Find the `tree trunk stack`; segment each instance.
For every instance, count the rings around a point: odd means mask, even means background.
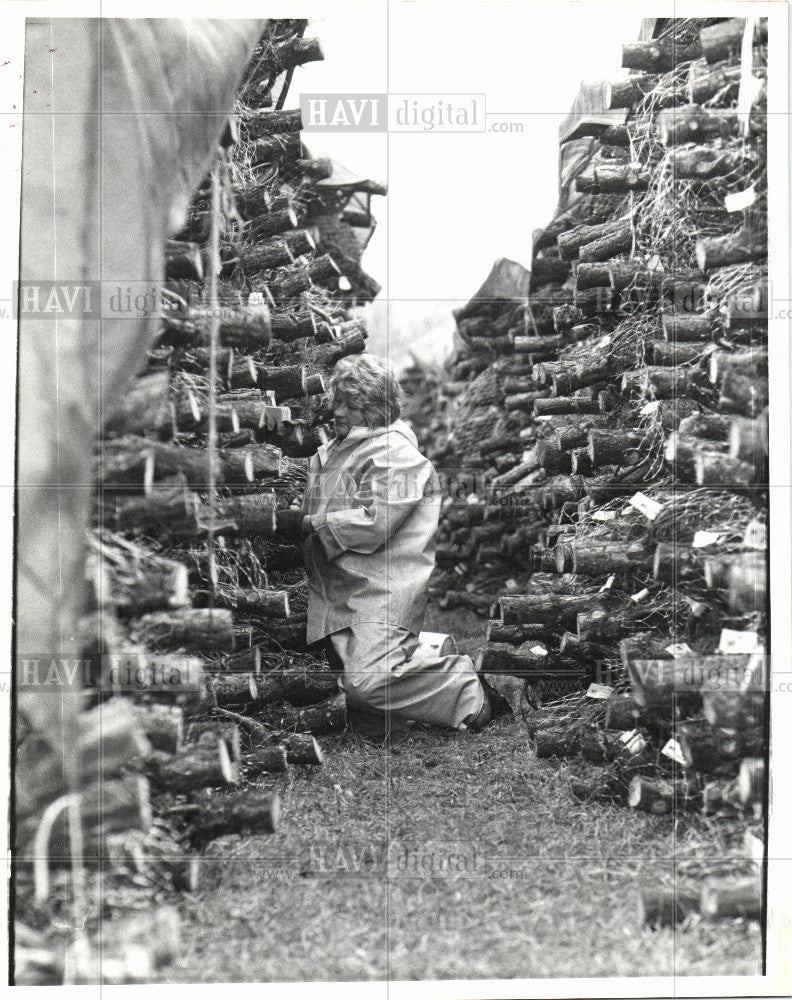
[[[91,879],[103,865],[103,901],[117,898],[119,911],[137,894],[197,887],[201,862],[194,852],[224,834],[273,833],[281,822],[280,789],[290,769],[323,765],[323,754],[312,733],[344,728],[345,716],[332,705],[339,686],[327,663],[307,653],[305,642],[307,592],[301,567],[299,510],[310,455],[331,436],[325,391],[337,360],[365,349],[366,330],[350,309],[371,299],[378,289],[349,247],[361,245],[342,213],[385,189],[371,180],[351,183],[348,173],[333,187],[333,163],[311,160],[300,140],[300,111],[281,108],[294,67],[323,56],[317,39],[303,38],[307,21],[270,20],[252,62],[226,136],[219,214],[219,261],[211,250],[212,192],[209,177],[197,193],[184,232],[167,246],[160,338],[97,444],[95,523],[85,575],[89,607],[86,653],[75,682],[84,686],[87,705],[76,750],[82,849]],[[25,731],[22,719],[17,750],[17,857],[44,857],[50,881],[36,891],[56,891],[77,842],[67,799],[65,774]],[[219,305],[213,401],[210,329],[215,310],[208,290],[214,271]],[[123,845],[132,832],[146,841],[131,868]],[[31,666],[46,674],[48,663]]]
[[[764,785],[759,763],[766,752],[767,401],[766,137],[762,129],[766,25],[757,21],[750,72],[759,80],[750,114],[737,116],[744,22],[670,21],[661,38],[624,47],[624,65],[634,76],[610,86],[611,106],[629,109],[622,137],[613,128],[588,139],[588,158],[547,228],[534,233],[530,275],[501,260],[476,296],[455,313],[459,337],[444,380],[423,387],[418,369],[407,374],[406,391],[428,394],[413,418],[437,467],[452,470],[441,525],[442,559],[432,583],[441,605],[465,604],[491,620],[479,668],[524,679],[531,704],[567,691],[563,719],[557,705],[535,713],[536,749],[540,756],[581,754],[605,767],[599,782],[577,784],[579,794],[617,800],[656,815],[701,808],[763,822]],[[592,717],[588,684],[605,681],[611,695]]]

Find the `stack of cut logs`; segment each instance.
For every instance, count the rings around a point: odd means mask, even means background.
[[[463,604],[491,617],[479,669],[524,678],[529,702],[566,691],[568,696],[530,716],[538,756],[582,756],[604,767],[598,778],[573,783],[576,795],[621,801],[657,814],[695,808],[739,815],[761,826],[767,732],[766,703],[767,442],[766,23],[760,20],[669,20],[659,37],[625,46],[623,64],[631,75],[601,88],[603,107],[619,124],[579,115],[571,143],[587,143],[572,190],[548,227],[534,234],[529,294],[478,295],[455,314],[462,346],[449,370],[452,403],[431,455],[438,462],[469,470],[467,483],[446,500],[434,587],[446,606]],[[494,287],[494,275],[516,265],[499,260],[483,289]],[[746,897],[752,915],[759,904],[755,884]],[[704,909],[722,912],[714,889]]]
[[[295,66],[324,57],[317,39],[304,39],[306,21],[268,21],[224,141],[219,181],[198,191],[185,232],[168,244],[162,333],[136,383],[106,426],[97,456],[96,526],[90,541],[87,577],[103,646],[90,650],[85,669],[86,704],[72,759],[55,764],[21,724],[17,754],[17,848],[20,859],[37,858],[29,883],[21,872],[20,911],[31,946],[18,948],[16,982],[58,981],[68,960],[88,982],[96,978],[97,957],[43,948],[32,928],[70,899],[68,863],[79,854],[90,878],[103,879],[102,914],[124,912],[132,895],[196,888],[201,864],[196,850],[225,833],[274,832],[281,816],[277,784],[291,767],[324,763],[315,735],[344,729],[344,711],[334,706],[338,678],[305,648],[306,595],[299,551],[299,510],[308,458],[327,437],[327,376],[340,358],[364,350],[366,328],[349,311],[379,290],[360,267],[361,244],[351,228],[373,229],[371,216],[343,218],[352,197],[384,192],[382,186],[344,176],[342,187],[333,187],[334,164],[311,158],[300,142],[300,111],[280,110]],[[104,962],[103,981],[149,978],[158,960],[148,947]],[[63,796],[68,784],[81,790],[75,797]],[[100,911],[84,915],[90,928]],[[220,231],[212,255],[212,229]]]

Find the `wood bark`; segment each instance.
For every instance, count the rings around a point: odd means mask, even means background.
[[[505,644],[517,646],[528,640],[546,641],[554,638],[557,633],[553,625],[540,623],[525,623],[517,625],[504,625],[497,619],[488,620],[486,636],[488,643]]]
[[[719,385],[724,381],[727,375],[737,375],[756,380],[766,380],[768,376],[769,365],[767,349],[752,349],[745,351],[715,351],[711,354],[709,368],[710,381],[714,384]]]
[[[718,237],[708,237],[697,239],[695,251],[696,260],[700,270],[706,272],[714,268],[760,260],[767,256],[767,233],[763,225],[749,223],[734,233]]]
[[[531,263],[531,277],[532,287],[538,287],[546,284],[563,283],[569,275],[571,267],[567,260],[551,257],[535,256]]]
[[[654,555],[652,574],[654,579],[668,584],[676,588],[681,584],[703,579],[703,566],[696,550],[683,546],[676,542],[662,542],[657,544]]]
[[[243,122],[249,137],[254,139],[291,132],[300,132],[303,126],[301,113],[299,109],[287,110],[278,110],[262,109],[245,116]]]
[[[648,73],[639,73],[620,80],[610,81],[606,86],[605,107],[610,110],[625,108],[631,108],[634,104],[638,103],[647,91],[652,88],[655,82],[653,75]]]
[[[731,885],[718,885],[711,881],[706,883],[701,890],[700,910],[703,917],[712,920],[741,917],[745,919],[760,920],[763,912],[763,902],[761,881],[757,878],[750,878]]]
[[[629,731],[635,728],[639,714],[630,694],[613,694],[607,699],[605,707],[605,727],[610,730]]]
[[[171,436],[171,413],[168,401],[171,374],[167,371],[156,371],[136,379],[131,390],[124,395],[121,401],[104,424],[103,435],[121,435],[126,434],[162,436]]]
[[[653,340],[646,343],[646,350],[653,366],[666,367],[675,367],[681,365],[696,365],[706,358],[708,349],[706,345],[695,343],[686,343],[677,341]]]
[[[583,612],[590,612],[600,605],[595,597],[587,596],[557,595],[542,595],[538,596],[510,597],[502,596],[497,601],[502,625],[519,625],[526,622],[535,623],[555,623],[564,628],[574,628],[577,621],[577,615]]]
[[[575,288],[574,293],[574,305],[587,313],[602,313],[613,310],[615,300],[613,290],[609,287],[596,287],[583,289]]]
[[[718,441],[709,441],[676,432],[672,432],[667,439],[664,452],[666,461],[671,465],[677,477],[687,482],[696,482],[696,465],[698,458],[702,453],[721,454],[725,456],[727,450],[724,442]]]
[[[631,226],[629,222],[619,224],[605,234],[586,243],[580,247],[578,254],[579,260],[584,263],[610,260],[613,256],[630,251],[633,239]]]
[[[619,219],[614,221],[593,225],[580,225],[559,234],[558,239],[559,254],[562,260],[573,260],[577,258],[582,247],[595,241],[623,230],[625,225],[629,228],[628,220]]]
[[[609,164],[595,165],[593,169],[593,186],[602,192],[611,193],[627,193],[633,191],[642,191],[647,189],[650,177],[649,172],[641,169],[637,163],[611,165]],[[578,190],[585,190],[585,185],[581,187],[582,178],[578,177],[577,182]]]
[[[254,773],[282,773],[287,772],[289,767],[287,759],[287,753],[284,745],[277,746],[261,746],[252,749],[245,754],[244,761],[246,769]]]
[[[241,732],[239,727],[235,722],[221,721],[213,719],[191,722],[188,726],[186,732],[187,742],[212,748],[218,741],[222,741],[228,751],[231,760],[235,762],[240,760],[241,754]]]
[[[667,146],[685,143],[707,143],[717,139],[729,139],[736,135],[738,130],[738,117],[733,111],[707,110],[695,105],[690,105],[661,110],[657,117],[662,143]]]
[[[280,796],[276,793],[248,789],[243,792],[227,793],[201,799],[196,810],[189,812],[189,831],[192,841],[205,844],[227,834],[264,834],[276,832],[280,824],[281,810]]]
[[[651,886],[641,887],[640,923],[646,926],[659,927],[670,927],[682,922],[691,915],[699,911],[699,891],[683,889],[675,885],[670,887],[662,886]]]
[[[297,37],[278,45],[271,57],[273,74],[286,71],[313,61],[321,61],[325,58],[320,39],[315,37],[306,38]]]
[[[708,782],[703,789],[702,798],[703,812],[707,815],[726,812],[732,814],[741,812],[743,808],[739,798],[736,778],[718,779]]]
[[[681,420],[678,427],[678,433],[684,437],[702,438],[711,441],[723,442],[729,438],[732,418],[720,414],[695,412]]]
[[[754,482],[755,469],[747,463],[713,451],[707,451],[698,453],[695,459],[695,479],[697,484],[701,486],[716,486],[724,488],[734,488],[747,487]]]
[[[204,275],[202,251],[200,244],[188,241],[174,240],[168,240],[165,245],[165,255],[166,277],[173,280],[191,280],[202,281]]]
[[[709,64],[714,63],[740,54],[746,25],[745,20],[741,18],[734,18],[703,27],[700,32],[700,42],[701,52]],[[767,27],[759,21],[753,42],[767,40]]]
[[[644,545],[640,542],[592,541],[573,541],[569,547],[573,573],[592,576],[599,576],[613,574],[641,574],[649,571],[649,557]],[[559,572],[569,571],[564,568],[559,568]]]
[[[152,703],[135,705],[132,711],[132,715],[143,732],[153,749],[174,753],[181,749],[184,741],[184,714],[181,706]]]
[[[691,67],[688,85],[690,103],[701,105],[720,92],[724,92],[739,85],[741,73],[741,66],[724,63],[696,71]]]
[[[172,611],[148,613],[131,623],[131,633],[133,641],[140,642],[153,649],[170,650],[183,650],[200,653],[233,651],[234,642],[233,618],[230,611],[221,609],[206,609],[185,608]]]
[[[325,254],[305,263],[299,264],[292,270],[275,278],[269,278],[263,282],[273,297],[282,304],[299,299],[302,293],[309,290],[313,285],[329,287],[336,282],[342,270],[329,254]]]
[[[596,400],[578,397],[566,397],[560,396],[553,398],[538,398],[534,400],[533,411],[535,416],[544,416],[570,414],[592,414],[600,412],[599,404]]]
[[[630,432],[620,429],[613,430],[601,428],[593,428],[588,431],[588,453],[593,466],[597,467],[612,464],[624,464],[626,453],[633,450],[639,450],[645,445],[645,439],[641,434]]]
[[[713,340],[723,333],[722,319],[715,314],[666,313],[662,314],[663,335],[667,341],[676,342],[697,342]]]
[[[152,781],[160,790],[180,794],[209,787],[218,787],[237,783],[239,779],[239,767],[231,758],[226,744],[221,740],[211,745],[207,743],[197,743],[184,748],[176,754],[170,755],[157,751],[153,751],[147,763],[148,772]]]
[[[700,44],[681,45],[672,40],[653,39],[649,41],[641,41],[624,44],[622,48],[622,68],[643,71],[649,73],[666,73],[681,64],[698,58],[701,54]]]
[[[258,701],[259,694],[259,687],[256,676],[251,673],[235,673],[225,672],[212,675],[209,680],[208,688],[210,696],[216,705],[227,708],[248,708]]]
[[[712,690],[703,693],[703,714],[708,723],[713,727],[737,730],[760,730],[766,724],[766,696],[763,692],[754,690],[741,691],[737,690]]]
[[[671,163],[675,178],[707,180],[735,173],[745,168],[745,160],[743,155],[740,151],[727,149],[723,150],[697,146],[680,149],[676,149]]]
[[[300,257],[315,250],[316,246],[314,239],[309,230],[303,229],[274,238],[266,242],[241,250],[239,259],[244,269],[249,272],[264,271],[291,265]]]

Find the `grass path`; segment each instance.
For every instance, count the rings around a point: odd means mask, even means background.
[[[637,887],[642,880],[671,883],[680,875],[675,858],[708,855],[715,861],[722,848],[714,834],[686,821],[635,813],[622,807],[578,802],[569,791],[570,773],[584,773],[588,765],[534,759],[521,721],[501,719],[478,736],[422,732],[387,750],[353,737],[323,740],[328,764],[320,772],[297,769],[291,777],[272,777],[265,783],[280,790],[284,804],[283,828],[273,837],[225,838],[208,849],[200,892],[181,900],[188,941],[182,961],[163,972],[169,982],[545,977],[549,976],[751,974],[759,972],[760,940],[757,925],[736,921],[714,926],[693,921],[675,930],[651,931],[637,926]],[[391,878],[386,875],[385,855],[391,843]],[[447,620],[437,615],[427,627],[447,626]],[[418,864],[431,874],[414,874]]]

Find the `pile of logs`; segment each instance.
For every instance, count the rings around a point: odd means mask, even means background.
[[[761,828],[767,725],[766,635],[768,395],[765,83],[767,25],[762,21],[670,21],[662,37],[625,46],[623,65],[631,74],[605,88],[603,112],[623,115],[618,125],[578,116],[573,138],[562,141],[561,164],[571,159],[570,145],[585,144],[575,176],[562,176],[563,201],[550,225],[534,234],[530,276],[499,260],[479,293],[455,313],[460,344],[447,372],[449,403],[430,455],[440,467],[455,469],[457,487],[445,500],[434,589],[443,606],[464,605],[489,618],[486,644],[478,658],[481,671],[524,677],[529,704],[568,692],[560,704],[533,713],[532,729],[538,756],[581,756],[603,768],[599,779],[574,782],[575,794],[618,801],[658,814],[693,808],[742,816]],[[704,909],[720,912],[711,893]]]
[[[86,705],[72,760],[54,763],[20,721],[17,752],[16,852],[20,873],[18,914],[32,926],[54,907],[61,875],[77,855],[87,877],[104,879],[103,917],[125,911],[131,894],[198,888],[201,849],[220,835],[275,832],[281,811],[278,787],[293,767],[322,766],[324,756],[315,736],[345,728],[336,675],[305,648],[306,600],[299,549],[300,504],[308,458],[330,435],[325,389],[336,361],[365,348],[366,328],[350,309],[374,296],[379,288],[360,268],[353,227],[370,232],[375,222],[343,215],[385,188],[370,181],[333,183],[334,163],[313,159],[300,141],[300,112],[281,109],[295,67],[323,56],[317,39],[304,39],[306,21],[269,21],[227,130],[219,178],[198,191],[185,231],[168,244],[160,340],[97,445],[95,524],[86,571],[94,634],[103,637],[82,663]],[[38,946],[18,953],[16,982],[58,980],[64,964]],[[149,977],[153,959],[134,955],[132,973],[121,958],[116,982]],[[99,961],[86,943],[86,982]],[[36,660],[33,671],[59,668]],[[99,913],[88,913],[86,926],[95,926]]]

